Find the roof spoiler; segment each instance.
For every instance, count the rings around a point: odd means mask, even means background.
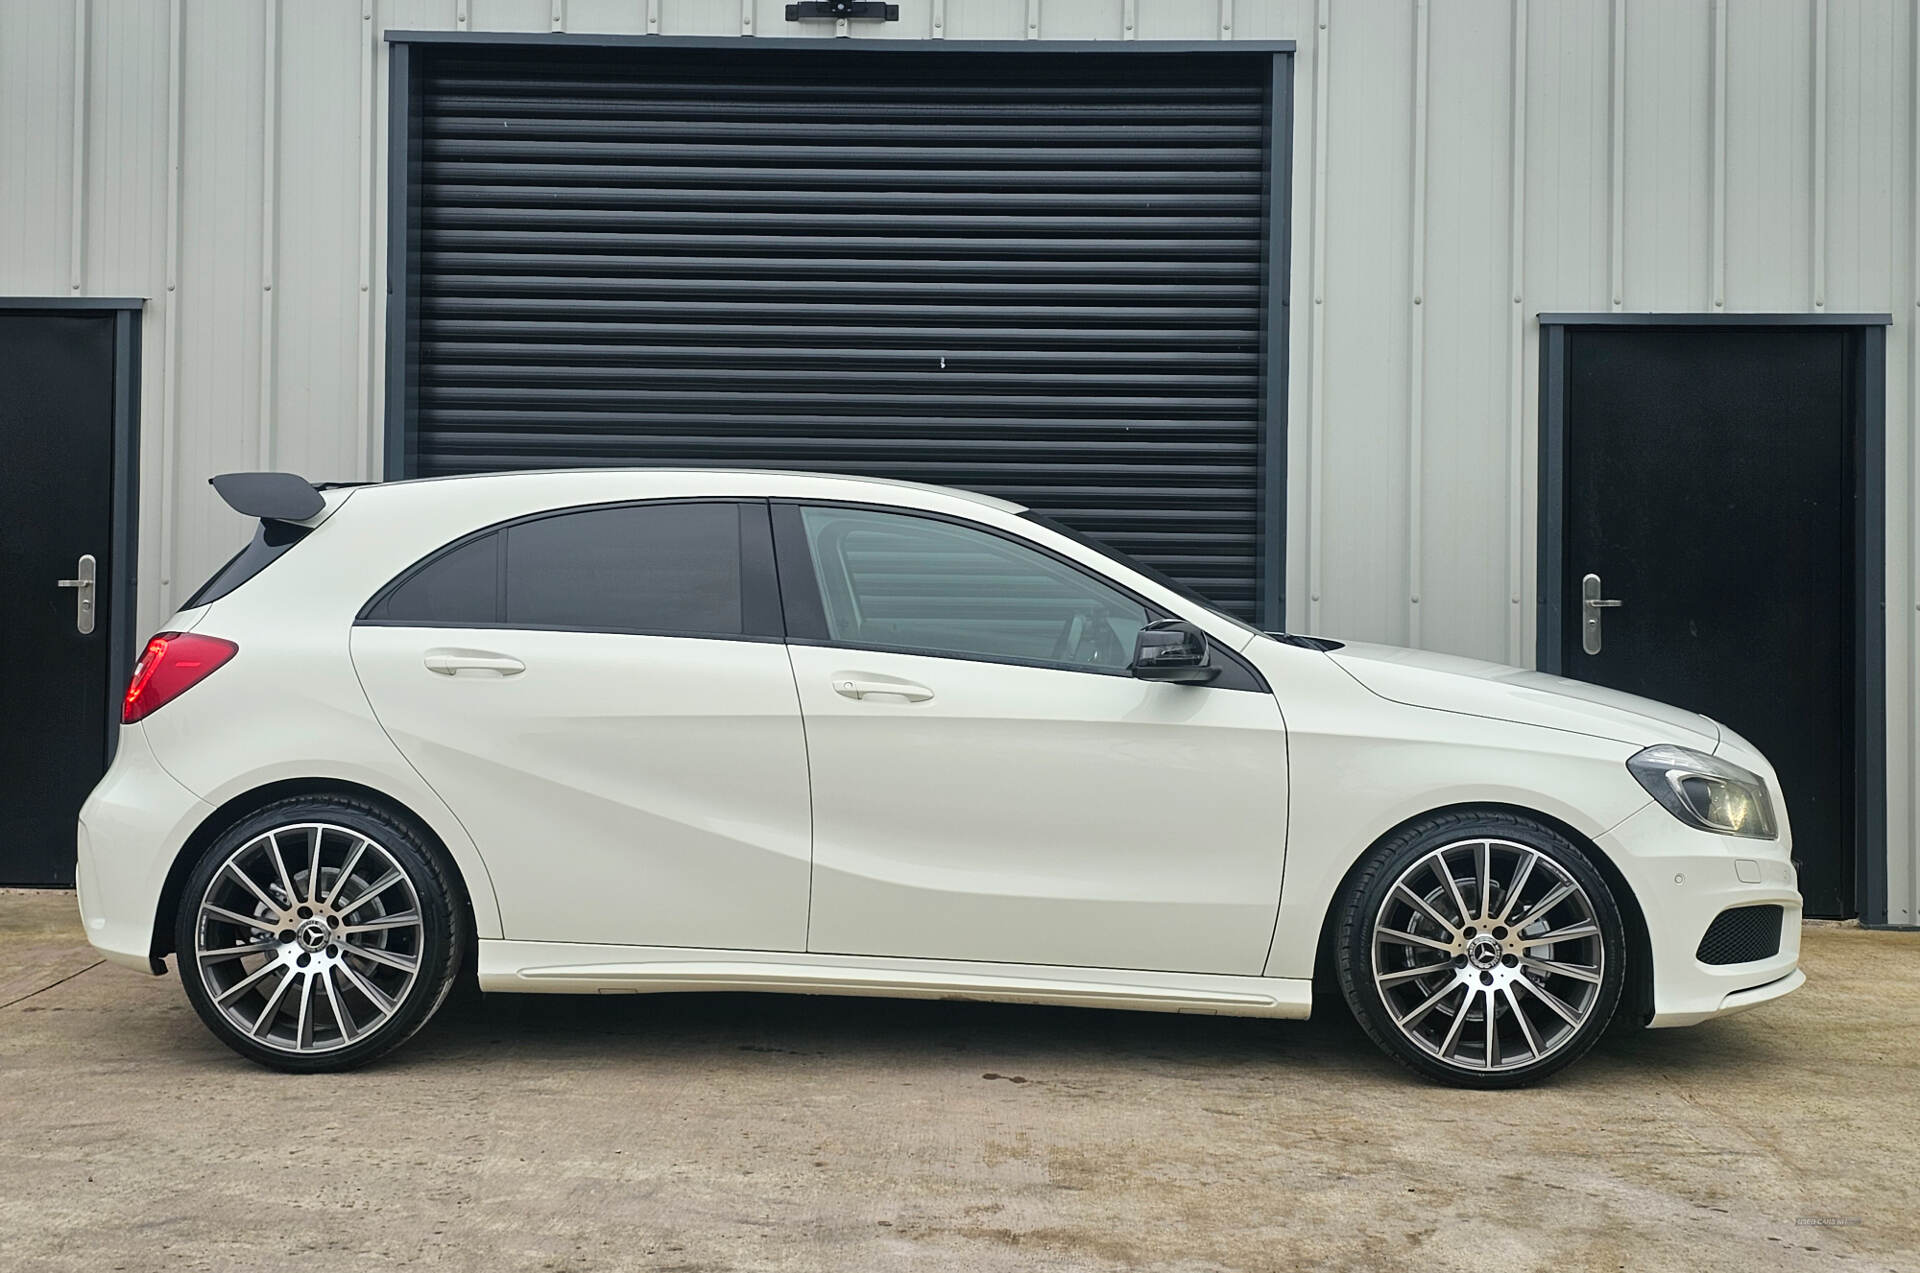
[[[300,522],[313,518],[324,510],[325,502],[315,485],[295,474],[280,472],[248,472],[223,474],[210,478],[210,484],[228,505],[241,514],[266,520]]]

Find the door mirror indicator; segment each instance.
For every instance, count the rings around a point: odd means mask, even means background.
[[[1151,623],[1140,629],[1137,635],[1130,671],[1137,679],[1185,684],[1205,684],[1217,678],[1221,669],[1209,665],[1209,643],[1205,633],[1194,625],[1183,620],[1169,619]]]

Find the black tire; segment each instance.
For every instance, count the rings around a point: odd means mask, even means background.
[[[347,795],[318,795],[277,801],[237,821],[209,845],[187,880],[175,922],[181,979],[194,1009],[216,1037],[250,1061],[287,1072],[336,1072],[357,1068],[392,1050],[418,1031],[439,1009],[458,978],[466,938],[464,909],[437,856],[414,826],[367,801]],[[265,1030],[247,1030],[230,1013],[251,1018],[257,1010]],[[294,896],[279,883],[273,856],[281,859]],[[201,912],[210,901],[242,924]],[[359,895],[396,872],[399,878],[363,898]],[[311,995],[304,1016],[295,1007],[303,990]],[[200,958],[203,934],[215,957]]]
[[[1612,891],[1586,851],[1546,824],[1516,814],[1488,811],[1434,815],[1414,822],[1371,849],[1345,896],[1336,902],[1335,963],[1339,987],[1360,1026],[1385,1052],[1424,1077],[1454,1086],[1485,1089],[1523,1087],[1557,1072],[1584,1054],[1610,1026],[1626,983],[1628,950],[1624,923]],[[1569,882],[1578,887],[1556,903],[1552,893]],[[1574,934],[1542,944],[1539,936]],[[1515,875],[1522,888],[1510,897]]]

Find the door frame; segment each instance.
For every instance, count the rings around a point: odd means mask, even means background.
[[[383,33],[388,50],[385,373],[384,431],[380,452],[384,480],[415,477],[418,424],[418,202],[424,122],[417,57],[436,49],[489,48],[541,53],[567,49],[718,50],[752,63],[758,58],[790,62],[851,53],[876,60],[939,52],[985,59],[1094,54],[1269,57],[1265,107],[1269,138],[1263,184],[1267,212],[1261,240],[1262,310],[1257,344],[1262,356],[1256,488],[1261,542],[1254,583],[1258,625],[1271,630],[1285,629],[1290,308],[1292,281],[1291,243],[1294,147],[1294,40],[954,40],[927,38],[854,40],[823,38],[756,39],[733,36],[669,36],[619,33],[535,33],[395,29]]]
[[[1886,786],[1885,453],[1886,333],[1891,314],[1766,313],[1762,314],[1541,313],[1540,326],[1536,615],[1535,665],[1542,671],[1563,675],[1563,585],[1569,566],[1566,560],[1566,444],[1569,391],[1567,367],[1569,337],[1573,331],[1612,327],[1657,328],[1845,328],[1853,331],[1849,427],[1852,569],[1848,584],[1851,596],[1854,681],[1850,709],[1853,730],[1854,902],[1862,924],[1885,925],[1888,921]]]
[[[133,665],[136,635],[141,349],[141,319],[146,301],[142,298],[112,297],[0,297],[0,314],[62,316],[97,314],[113,317],[114,356],[108,561],[102,601],[110,613],[107,627],[108,673],[107,713],[103,723],[103,770],[113,759],[119,736],[121,691]]]

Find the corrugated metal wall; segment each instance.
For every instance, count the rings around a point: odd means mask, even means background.
[[[899,23],[853,28],[851,39],[1291,39],[1297,41],[1288,569],[1292,627],[1530,663],[1532,658],[1537,313],[1574,310],[1888,312],[1888,715],[1891,920],[1920,918],[1919,746],[1920,393],[1916,393],[1920,175],[1920,37],[1910,0],[904,0]],[[378,461],[383,358],[385,29],[516,30],[834,38],[834,24],[787,25],[777,0],[0,0],[0,296],[145,295],[140,625],[149,629],[237,543],[244,530],[203,484],[209,472],[268,464],[327,479],[368,476]]]

